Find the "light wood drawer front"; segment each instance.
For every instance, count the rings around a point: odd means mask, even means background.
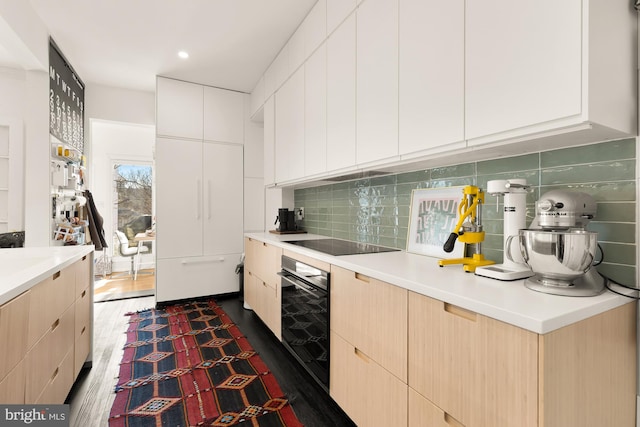
[[[246,267],[257,277],[258,277],[270,286],[275,289],[276,284],[280,281],[280,277],[276,274],[281,271],[281,261],[282,249],[254,239],[245,238],[246,256]]]
[[[55,273],[31,289],[31,301],[29,315],[29,323],[28,346],[29,348],[35,344],[42,336],[56,319],[70,306],[75,302],[75,264]]]
[[[73,350],[70,350],[61,362],[55,369],[40,395],[37,399],[35,403],[40,404],[63,404],[73,384],[74,377],[73,370],[73,362],[74,358],[73,354]]]
[[[538,335],[533,333],[415,293],[409,293],[409,385],[460,422],[468,426],[536,426],[538,413]]]
[[[31,403],[35,402],[47,383],[50,381],[59,365],[69,350],[73,349],[74,341],[74,326],[75,308],[72,306],[67,309],[61,317],[57,319],[50,325],[50,329],[36,344],[27,354],[26,359],[26,386],[25,399],[26,403]],[[73,375],[73,359],[71,371]]]
[[[91,285],[92,278],[91,274],[91,270],[92,258],[90,254],[86,255],[74,264],[75,274],[75,298],[79,298],[83,290]]]
[[[25,404],[25,365],[22,359],[0,382],[0,402],[3,404]]]
[[[407,426],[407,385],[401,381],[395,376],[375,362],[367,355],[343,339],[335,333],[331,331],[330,382],[330,394],[359,427],[396,426]]]
[[[91,311],[90,290],[87,288],[78,300],[76,300],[75,309],[75,318],[74,339],[75,343],[74,358],[74,378],[78,375],[89,354],[91,346]]]
[[[0,357],[0,380],[2,380],[24,357],[28,348],[28,318],[31,292],[29,290],[1,306],[0,307],[0,342],[3,343],[2,357]]]
[[[407,379],[407,306],[408,290],[371,278],[362,274],[332,266],[331,273],[331,328],[365,353],[384,368],[406,383]]]
[[[82,335],[84,330],[89,330],[91,323],[91,300],[90,291],[87,287],[80,295],[80,298],[76,300],[75,307],[75,319],[74,336],[76,340]]]
[[[464,425],[438,407],[411,388],[408,388],[408,406],[409,410],[408,423],[408,427],[422,427],[426,426],[433,427],[465,427]]]

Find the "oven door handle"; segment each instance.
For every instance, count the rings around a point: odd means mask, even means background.
[[[292,280],[286,275],[282,273],[277,273],[278,275],[282,277],[282,279],[288,282],[296,287],[310,294],[315,296],[318,290],[314,287],[307,284],[304,284],[300,282],[296,282]]]

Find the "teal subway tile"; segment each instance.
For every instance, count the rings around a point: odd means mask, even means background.
[[[441,181],[446,180],[450,178],[456,178],[472,176],[476,174],[476,163],[465,163],[467,164],[462,164],[443,167],[435,168],[431,170],[431,181]]]
[[[600,221],[631,222],[635,222],[636,207],[635,203],[625,202],[599,202],[597,206],[596,219]]]
[[[350,192],[349,188],[343,188],[337,189],[333,188],[332,194],[333,200],[342,199],[349,199]]]
[[[636,267],[631,266],[616,264],[604,263],[597,267],[597,271],[606,276],[617,282],[627,286],[637,286],[636,279]],[[616,289],[615,286],[612,288]]]
[[[519,156],[502,158],[478,162],[477,167],[477,174],[482,175],[497,174],[509,172],[516,172],[526,170],[537,170],[539,167],[539,156],[536,152],[535,154],[530,154]]]
[[[540,188],[540,197],[550,190],[563,190],[584,192],[591,195],[597,202],[626,201],[636,201],[636,185],[635,181],[620,181],[618,182],[610,182],[579,184],[562,184],[550,186],[545,186]]]
[[[569,148],[550,151],[540,153],[541,160],[540,161],[542,168],[566,165],[591,163],[621,159],[635,159],[636,155],[636,145],[635,138],[620,140]]]
[[[397,181],[397,175],[384,175],[386,176],[381,176],[375,177],[370,179],[370,186],[393,185],[395,185]]]
[[[416,183],[425,182],[430,180],[431,178],[430,170],[421,170],[418,171],[403,173],[397,175],[397,184]]]
[[[604,254],[604,261],[611,260],[615,260],[616,263],[622,264],[635,265],[636,261],[636,246],[631,244],[623,244],[615,243],[601,242],[600,245]],[[595,259],[600,259],[602,255],[598,252]]]
[[[504,255],[502,250],[491,248],[487,248],[483,247],[482,253],[486,260],[487,259],[493,261],[497,264],[503,263]]]
[[[563,166],[545,169],[541,170],[541,184],[546,185],[550,185],[562,183],[585,183],[628,180],[635,180],[635,160],[617,160],[617,161],[593,163],[581,165]]]
[[[635,224],[603,222],[591,221],[588,226],[587,229],[598,233],[598,240],[606,242],[631,243],[635,243]]]
[[[336,238],[348,240],[351,240],[349,232],[346,232],[342,230],[338,230],[334,229],[332,233],[332,236]]]
[[[444,179],[434,180],[430,181],[429,188],[435,188],[458,187],[463,187],[469,185],[476,185],[476,181],[475,177],[460,177],[456,178]]]

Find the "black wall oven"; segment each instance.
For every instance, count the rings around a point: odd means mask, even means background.
[[[281,276],[282,298],[281,312],[282,316],[282,339],[285,346],[320,385],[328,392],[329,388],[329,303],[330,273],[283,255]]]

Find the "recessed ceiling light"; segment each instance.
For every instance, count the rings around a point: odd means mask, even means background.
[[[189,54],[185,51],[179,51],[178,54],[179,57],[183,59],[187,59],[189,56]]]

